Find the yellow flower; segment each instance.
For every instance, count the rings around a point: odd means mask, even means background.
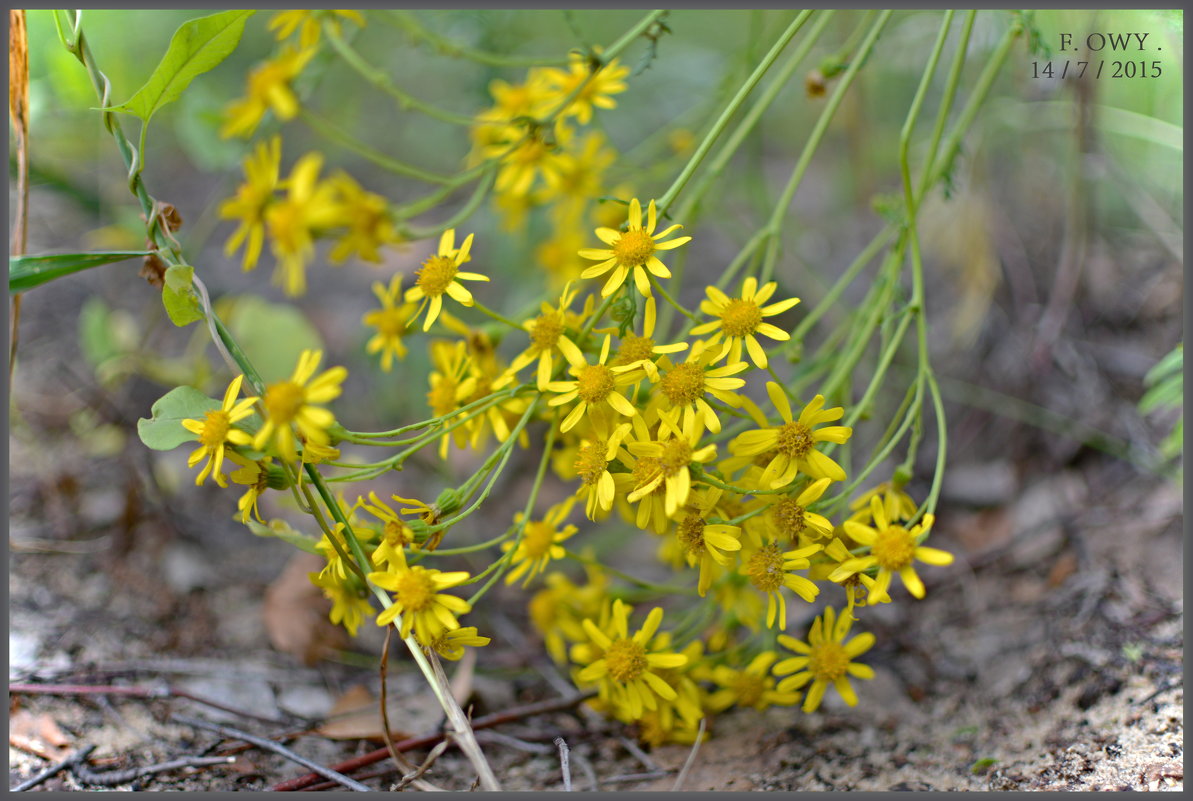
[[[556,93],[547,82],[547,72],[541,68],[530,68],[525,83],[515,84],[499,79],[495,79],[489,83],[489,91],[495,102],[494,106],[478,115],[478,119],[487,122],[509,122],[521,117],[540,117],[546,110],[547,104]]]
[[[765,516],[765,521],[772,532],[778,537],[794,545],[800,545],[801,538],[820,539],[830,537],[833,531],[833,524],[826,518],[807,509],[809,505],[819,500],[832,481],[828,478],[823,478],[809,484],[796,496],[770,496],[770,507]]]
[[[235,197],[223,201],[219,208],[219,216],[224,219],[240,219],[240,225],[226,243],[225,254],[230,257],[242,244],[247,242],[243,258],[243,268],[250,271],[258,262],[265,235],[266,210],[273,199],[278,182],[281,154],[281,138],[275,135],[267,142],[258,143],[253,153],[244,160],[245,183],[240,186]]]
[[[485,151],[486,158],[500,158],[501,164],[494,185],[495,194],[521,198],[529,196],[537,178],[541,176],[546,185],[547,194],[553,193],[561,180],[562,146],[568,141],[571,131],[561,123],[556,123],[553,129],[546,129],[536,126],[529,129],[522,125],[513,124],[505,126],[502,133]]]
[[[760,484],[774,488],[787,486],[800,471],[814,479],[828,478],[834,481],[843,481],[846,477],[844,470],[833,460],[814,448],[820,442],[844,443],[851,437],[852,428],[836,425],[815,430],[814,426],[839,419],[843,414],[843,407],[824,409],[824,397],[818,394],[802,410],[798,419],[794,418],[785,392],[778,382],[767,382],[767,392],[784,421],[783,425],[747,431],[736,437],[730,446],[731,452],[739,456],[753,456],[773,451],[774,455],[763,472]]]
[[[617,58],[603,65],[598,61],[591,63],[587,57],[574,51],[570,56],[567,72],[556,67],[547,71],[547,79],[556,89],[559,95],[566,97],[579,88],[577,95],[571,100],[563,111],[564,116],[574,116],[580,124],[589,124],[595,107],[611,109],[617,105],[611,96],[622,92],[628,87],[623,80],[630,74],[630,69],[618,63]],[[594,56],[599,58],[599,49]]]
[[[299,46],[305,49],[313,46],[319,42],[321,31],[321,19],[327,19],[339,33],[341,26],[340,17],[350,20],[363,27],[365,23],[363,16],[356,10],[316,10],[305,9],[280,11],[273,16],[267,26],[268,30],[275,31],[276,40],[283,41],[300,28]]]
[[[591,418],[592,426],[592,438],[583,440],[575,455],[574,468],[582,483],[577,495],[586,499],[586,516],[592,521],[612,509],[615,496],[615,482],[607,467],[615,460],[621,443],[631,430],[630,423],[622,423],[610,432],[606,418],[602,415],[594,413]]]
[[[874,592],[875,579],[865,573],[849,573],[836,580],[846,592],[847,607],[844,613],[851,616],[855,606],[860,607],[882,603],[890,603],[891,599],[888,593],[884,592],[880,595]],[[814,564],[809,574],[812,579],[828,579],[837,572],[838,568],[855,558],[841,538],[834,537],[825,548],[824,555],[828,560]],[[862,597],[863,589],[868,597]]]
[[[469,612],[471,608],[467,602],[455,596],[442,594],[442,590],[457,586],[467,581],[469,574],[463,571],[447,572],[425,568],[419,565],[409,566],[402,551],[398,551],[396,560],[390,562],[386,571],[368,573],[368,581],[394,593],[393,605],[377,616],[377,625],[388,626],[397,616],[402,615],[401,636],[406,639],[413,631],[419,643],[429,646],[440,634],[460,628],[456,615]]]
[[[238,501],[241,523],[247,523],[251,514],[258,522],[264,524],[259,512],[258,503],[260,497],[268,487],[268,466],[272,459],[267,457],[260,461],[252,461],[233,451],[227,451],[227,457],[242,468],[229,474],[234,483],[248,486],[248,488]]]
[[[630,636],[628,630],[628,608],[619,600],[614,600],[611,619],[604,632],[588,617],[581,623],[593,644],[600,649],[602,655],[580,670],[576,677],[583,683],[599,683],[601,698],[628,712],[632,719],[639,719],[645,709],[657,709],[660,700],[675,700],[677,692],[653,671],[657,669],[680,667],[688,662],[687,655],[672,653],[651,653],[647,647],[662,620],[663,610],[657,606],[651,611],[641,629]]]
[[[685,236],[663,241],[682,225],[675,224],[656,234],[657,212],[655,201],[651,200],[648,207],[646,228],[642,228],[642,213],[639,200],[635,197],[629,204],[626,232],[604,227],[596,228],[596,235],[610,248],[606,249],[585,249],[578,252],[582,258],[599,261],[597,265],[588,267],[580,275],[586,279],[600,276],[612,271],[601,291],[603,297],[609,296],[621,286],[632,271],[636,287],[643,296],[652,295],[648,272],[660,278],[669,278],[672,274],[654,253],[674,249],[690,241],[691,237]],[[739,356],[733,361],[741,361]]]
[[[279,455],[288,461],[297,460],[293,424],[297,424],[300,433],[307,441],[326,446],[331,442],[326,430],[335,422],[333,412],[313,405],[330,402],[341,394],[341,385],[348,373],[344,367],[331,368],[311,380],[322,358],[322,351],[303,350],[291,379],[272,384],[267,388],[264,399],[267,419],[253,441],[253,448],[263,451],[272,443]]]
[[[330,261],[334,264],[341,264],[354,253],[362,260],[376,263],[381,261],[379,247],[401,241],[389,213],[389,205],[384,197],[365,190],[346,173],[340,172],[329,178],[329,183],[337,193],[341,219],[347,224],[348,228],[328,254]]]
[[[720,319],[694,327],[691,331],[692,335],[702,336],[707,333],[716,332],[708,341],[710,345],[719,342],[723,335],[731,346],[730,362],[740,361],[744,344],[754,364],[764,370],[768,364],[767,357],[756,335],[761,334],[775,340],[785,341],[790,339],[790,335],[774,325],[764,322],[764,318],[777,315],[793,307],[801,301],[796,297],[768,305],[763,305],[774,293],[778,286],[776,282],[770,282],[759,289],[755,277],[749,277],[744,280],[740,298],[730,298],[714,286],[706,287],[707,299],[701,302],[700,310],[706,314]]]
[[[912,497],[901,488],[896,488],[892,482],[884,482],[867,491],[849,503],[851,513],[849,519],[865,524],[870,521],[871,499],[876,496],[882,499],[888,521],[909,520],[915,516],[917,505]]]
[[[850,616],[842,615],[834,621],[834,609],[828,606],[821,617],[817,617],[811,627],[807,643],[785,634],[778,635],[779,644],[801,655],[786,659],[775,665],[774,672],[779,675],[800,671],[781,680],[777,686],[780,691],[797,690],[812,682],[802,706],[804,713],[810,713],[817,709],[829,684],[833,684],[844,701],[851,706],[857,705],[857,697],[849,681],[848,675],[863,679],[874,679],[874,670],[868,666],[850,661],[873,647],[875,639],[872,633],[862,633],[845,642],[853,621]]]
[[[446,630],[433,638],[428,647],[434,650],[443,658],[453,661],[458,661],[465,655],[464,646],[482,647],[490,643],[491,638],[479,636],[477,627],[470,626],[451,630]]]
[[[530,346],[515,358],[505,373],[494,385],[495,390],[503,387],[513,381],[518,371],[537,359],[536,381],[538,389],[543,392],[550,381],[555,368],[554,356],[556,351],[574,367],[583,367],[586,362],[583,354],[566,332],[568,327],[577,327],[584,317],[568,313],[568,309],[576,293],[569,285],[564,290],[557,309],[544,301],[541,306],[541,313],[535,318],[526,322],[523,326],[530,338]],[[591,302],[586,308],[586,312],[591,312]]]
[[[653,337],[657,319],[655,298],[647,297],[644,306],[643,332],[640,336],[628,331],[622,339],[618,352],[610,364],[614,366],[631,365],[641,362],[644,369],[651,371],[654,365],[653,356],[675,353],[684,350],[689,346],[686,342],[675,343],[670,345],[656,345]],[[651,373],[652,380],[656,380],[657,370]]]
[[[768,628],[773,626],[777,617],[780,629],[786,629],[786,603],[779,591],[785,586],[810,604],[820,592],[815,583],[802,576],[795,575],[792,571],[810,567],[810,562],[807,557],[822,550],[822,544],[815,544],[783,553],[777,544],[771,543],[759,548],[745,560],[742,571],[756,589],[766,594],[768,600],[766,622]]]
[[[237,401],[244,376],[240,375],[233,379],[225,393],[221,407],[207,412],[203,420],[187,419],[182,421],[183,428],[199,436],[200,447],[191,453],[188,459],[188,467],[193,467],[206,457],[207,462],[196,478],[195,485],[202,485],[208,475],[212,473],[219,487],[227,487],[227,482],[222,473],[222,465],[227,444],[246,445],[253,439],[248,432],[232,427],[235,423],[252,415],[256,396]]]
[[[220,133],[221,137],[251,136],[267,110],[272,109],[280,120],[290,120],[298,113],[299,103],[288,83],[300,73],[316,51],[312,48],[297,50],[288,47],[283,53],[253,70],[249,77],[246,97],[229,104],[224,113],[225,121]]]
[[[720,488],[710,488],[702,494],[698,492],[686,515],[679,520],[676,527],[676,536],[689,567],[699,565],[698,592],[701,597],[705,596],[712,582],[714,565],[728,566],[734,558],[727,553],[741,551],[741,530],[739,526],[720,523],[709,523],[707,518],[714,515],[722,494]]]
[[[598,131],[593,131],[586,136],[577,149],[561,153],[555,161],[557,179],[548,196],[556,200],[552,213],[556,228],[566,228],[578,222],[585,206],[603,193],[602,174],[616,160],[616,152],[604,146],[606,142],[604,135]]]
[[[560,526],[570,513],[575,500],[574,496],[550,508],[541,520],[532,520],[525,523],[518,543],[507,542],[502,545],[503,552],[514,551],[510,560],[514,566],[505,579],[506,584],[512,584],[525,574],[524,587],[528,586],[533,578],[544,571],[549,562],[554,559],[562,559],[565,555],[564,548],[560,544],[579,531],[575,525]],[[521,523],[525,516],[519,512],[515,517],[515,523]]]
[[[296,296],[305,292],[305,264],[314,256],[313,231],[338,226],[344,219],[344,209],[339,205],[335,191],[329,183],[317,180],[322,163],[322,155],[310,152],[299,160],[282,186],[288,190],[286,197],[271,204],[265,212],[273,252],[278,261],[278,270],[274,279],[282,284],[287,295]]]
[[[871,500],[872,526],[853,521],[845,521],[845,530],[855,541],[870,548],[870,554],[846,562],[829,576],[830,581],[839,581],[854,573],[865,571],[877,566],[878,570],[874,586],[870,590],[871,596],[882,596],[887,592],[894,574],[898,573],[910,593],[919,600],[925,595],[924,586],[913,565],[913,560],[939,566],[952,564],[954,556],[946,551],[917,545],[927,534],[934,521],[934,515],[925,515],[922,521],[910,530],[889,520],[883,502],[874,496]]]
[[[436,417],[446,418],[441,423],[446,427],[450,420],[448,416],[465,404],[477,389],[477,378],[468,371],[469,359],[466,342],[450,342],[439,340],[431,344],[431,358],[435,369],[429,374],[430,390],[427,395],[427,403]],[[440,440],[439,457],[446,458],[449,444],[454,440],[458,448],[464,448],[468,441],[468,431],[462,426],[444,433]]]
[[[625,446],[638,460],[633,472],[638,483],[626,499],[632,503],[649,495],[661,485],[665,486],[664,505],[665,514],[670,518],[687,501],[691,486],[691,465],[711,461],[716,455],[716,443],[698,447],[703,428],[697,425],[695,418],[689,418],[681,428],[665,413],[661,413],[658,440],[630,442]],[[640,472],[639,467],[645,464],[649,466]]]
[[[352,574],[340,551],[352,558],[353,554],[345,533],[346,526],[342,523],[337,522],[331,532],[330,537],[325,531],[315,546],[328,562],[319,575],[332,575],[343,581],[347,581]],[[362,545],[370,541],[377,533],[371,529],[364,528],[354,525],[353,532]],[[349,522],[356,522],[351,516]],[[350,516],[355,509],[349,511]]]
[[[391,507],[379,498],[375,492],[371,491],[368,496],[370,503],[359,497],[357,503],[359,507],[381,520],[383,524],[380,541],[377,547],[369,556],[375,564],[393,564],[401,561],[403,549],[407,547],[417,547],[414,542],[414,534],[410,528]]]
[[[367,597],[363,597],[353,581],[339,578],[324,571],[320,573],[309,573],[308,577],[311,582],[322,589],[324,594],[333,604],[329,617],[331,623],[342,625],[354,638],[363,619],[374,617],[374,611]]]
[[[704,347],[698,343],[689,353],[685,361],[675,364],[665,356],[659,365],[663,370],[658,386],[657,402],[665,409],[682,409],[684,426],[691,420],[696,427],[705,427],[714,434],[721,431],[720,420],[705,398],[706,394],[732,407],[740,406],[740,396],[731,391],[745,386],[745,379],[731,377],[750,368],[744,361],[712,367],[725,351],[716,347]]]
[[[579,402],[564,419],[560,425],[560,432],[566,432],[576,425],[589,410],[602,409],[607,406],[622,415],[633,416],[638,412],[619,389],[639,382],[643,375],[642,371],[634,366],[611,367],[607,365],[611,338],[606,334],[598,361],[594,364],[584,364],[572,367],[570,371],[577,379],[573,381],[548,382],[547,390],[561,394],[549,401],[549,406],[560,406],[578,398]]]
[[[394,275],[388,287],[380,282],[374,282],[373,291],[381,304],[381,309],[366,313],[362,319],[363,324],[376,328],[378,332],[367,342],[366,351],[371,354],[381,352],[381,369],[387,373],[391,368],[394,356],[403,361],[407,353],[407,349],[401,338],[415,312],[414,304],[407,303],[397,305],[401,292],[402,275]]]
[[[430,309],[424,321],[423,331],[427,331],[441,312],[444,293],[465,306],[473,305],[473,295],[460,284],[459,280],[489,281],[489,277],[476,273],[459,271],[459,267],[470,260],[470,251],[474,235],[469,233],[458,250],[454,247],[455,229],[448,229],[441,235],[437,254],[428,258],[416,274],[416,285],[406,291],[405,299],[412,302],[423,301],[415,315],[420,314],[429,301]]]
[[[770,668],[780,655],[773,651],[764,651],[756,656],[745,668],[739,670],[726,665],[718,665],[713,669],[712,679],[720,688],[709,695],[708,706],[712,711],[720,712],[734,705],[754,708],[760,712],[770,706],[791,706],[799,700],[799,692],[782,691],[776,690],[776,681],[770,674]]]
[[[546,587],[534,594],[528,604],[529,619],[543,638],[549,654],[557,663],[562,664],[567,661],[567,649],[565,641],[578,642],[587,638],[580,621],[599,612],[601,601],[605,596],[608,583],[608,577],[597,568],[586,566],[590,581],[582,587],[575,584],[562,573],[552,572],[545,577]]]

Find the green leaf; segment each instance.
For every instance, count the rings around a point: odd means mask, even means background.
[[[153,251],[108,251],[104,252],[76,253],[36,256],[20,256],[10,257],[10,269],[9,282],[10,292],[22,292],[50,281],[67,275],[107,264],[143,256],[150,255]]]
[[[177,99],[195,77],[215,67],[233,51],[239,42],[247,19],[255,12],[251,10],[231,10],[191,20],[181,25],[173,35],[166,53],[146,83],[128,101],[110,110],[135,114],[147,124],[154,113],[163,106]]]
[[[323,350],[323,343],[320,334],[296,307],[283,304],[273,304],[253,296],[242,296],[235,299],[231,312],[226,317],[228,327],[244,352],[267,384],[288,379],[292,374],[303,349]]]
[[[274,537],[282,540],[304,551],[317,555],[323,555],[316,547],[317,540],[302,534],[292,528],[284,520],[272,520],[269,525],[263,525],[251,519],[246,522],[253,534],[263,537]]]
[[[221,408],[221,402],[211,398],[191,386],[181,386],[172,390],[153,404],[150,419],[140,418],[137,426],[139,438],[147,447],[157,450],[171,450],[188,441],[195,441],[198,437],[182,426],[182,419],[203,419],[209,410]]]
[[[182,327],[198,320],[204,319],[205,315],[197,295],[192,286],[194,267],[187,265],[172,265],[165,273],[162,295],[163,304],[172,322],[177,326]]]

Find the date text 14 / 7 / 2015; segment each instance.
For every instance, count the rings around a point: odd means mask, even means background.
[[[1060,63],[1032,61],[1032,78],[1082,79],[1088,75],[1096,80],[1103,77],[1116,78],[1158,78],[1163,74],[1160,60],[1146,61],[1074,61],[1066,60]],[[1094,65],[1094,70],[1090,72],[1090,64]]]

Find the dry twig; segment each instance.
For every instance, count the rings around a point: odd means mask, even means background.
[[[54,764],[22,783],[11,789],[12,792],[22,792],[35,787],[65,769],[71,767],[87,758],[96,747],[95,745],[88,745],[79,750],[62,760]]]
[[[701,718],[696,739],[690,752],[672,788],[672,792],[680,790],[687,775],[689,770],[694,762],[702,741],[705,729],[706,718]]]
[[[564,792],[571,792],[572,788],[569,761],[569,749],[565,740],[561,737],[555,737],[554,742],[557,747],[559,752],[564,788]]]

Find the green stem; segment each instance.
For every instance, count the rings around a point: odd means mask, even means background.
[[[300,107],[299,116],[312,130],[329,140],[381,167],[394,173],[430,183],[443,184],[450,184],[455,180],[455,176],[447,176],[429,171],[394,158],[372,148],[341,130],[320,116],[304,107]]]
[[[523,326],[515,322],[484,305],[474,298],[473,301],[473,307],[490,317],[518,331],[524,331]]]
[[[410,10],[387,9],[380,12],[389,20],[416,38],[421,39],[446,56],[462,58],[489,66],[515,68],[565,66],[567,61],[556,58],[510,57],[469,48],[457,44],[431,31],[420,23]]]

